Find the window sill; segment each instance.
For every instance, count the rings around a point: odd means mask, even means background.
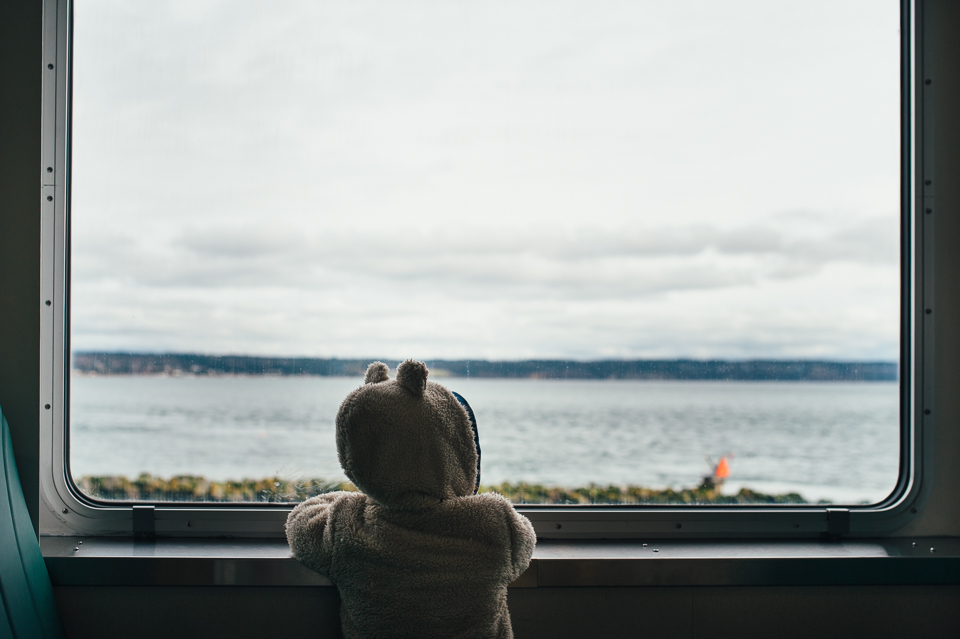
[[[905,538],[901,539],[826,541],[656,541],[644,546],[641,542],[612,540],[568,541],[540,540],[529,568],[511,587],[634,586],[776,586],[799,585],[960,584],[960,538]],[[54,586],[332,586],[330,581],[293,560],[284,539],[163,539],[141,541],[125,538],[41,537],[40,545]]]

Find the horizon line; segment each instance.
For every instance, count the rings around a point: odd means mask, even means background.
[[[93,356],[97,355],[114,356],[147,356],[162,357],[167,356],[190,357],[264,359],[281,360],[319,360],[353,362],[364,361],[372,363],[377,361],[398,363],[411,359],[424,362],[478,362],[495,363],[570,362],[580,364],[607,363],[654,362],[728,363],[806,363],[899,365],[899,360],[875,359],[808,358],[753,357],[749,358],[725,357],[700,358],[691,356],[612,358],[583,359],[555,357],[539,357],[512,359],[494,359],[478,357],[444,358],[437,357],[433,358],[360,357],[344,356],[282,355],[266,355],[239,353],[210,353],[183,351],[113,350],[77,350],[71,352],[71,356]]]

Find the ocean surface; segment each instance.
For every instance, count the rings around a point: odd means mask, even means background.
[[[880,501],[894,489],[898,472],[898,385],[893,382],[768,382],[537,380],[445,378],[436,380],[466,397],[476,413],[480,435],[483,485],[522,481],[570,487],[590,484],[637,484],[653,488],[695,486],[711,469],[707,459],[732,454],[731,475],[723,490],[732,494],[744,486],[765,493],[798,492],[807,500],[855,503]],[[202,475],[215,480],[269,477],[344,479],[335,450],[334,417],[345,395],[363,382],[358,378],[318,377],[231,377],[75,376],[70,381],[70,459],[72,476],[95,475]]]

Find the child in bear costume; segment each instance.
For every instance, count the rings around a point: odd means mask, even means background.
[[[427,380],[428,371],[424,363],[408,360],[399,365],[395,381],[389,381],[387,365],[377,362],[368,367],[364,385],[346,396],[335,419],[338,457],[346,475],[362,492],[334,492],[314,497],[298,505],[288,516],[286,534],[295,558],[330,579],[340,590],[343,633],[347,639],[373,637],[513,637],[507,603],[507,585],[527,569],[536,540],[532,526],[503,496],[475,493],[478,482],[478,448],[468,411],[448,389]]]

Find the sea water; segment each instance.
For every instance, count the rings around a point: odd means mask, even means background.
[[[897,481],[899,449],[898,386],[892,382],[766,382],[559,380],[443,378],[438,381],[465,396],[475,411],[479,428],[484,486],[505,481],[576,487],[591,484],[636,484],[653,488],[696,486],[720,455],[731,455],[731,475],[723,490],[733,493],[743,486],[765,493],[799,492],[806,500],[856,503],[880,501],[892,491]],[[214,480],[270,477],[344,479],[336,454],[333,420],[344,396],[363,382],[359,378],[246,376],[242,377],[76,376],[71,379],[69,447],[72,476],[97,475],[201,475]]]

